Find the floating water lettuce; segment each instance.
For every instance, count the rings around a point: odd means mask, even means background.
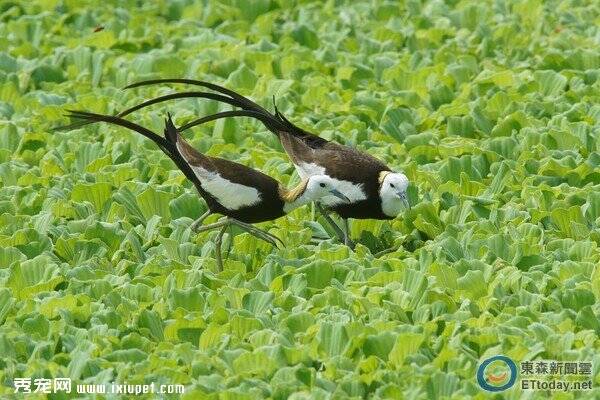
[[[201,4],[189,1],[127,5],[109,1],[102,8],[73,2],[30,1],[0,6],[0,63],[0,395],[11,396],[15,377],[71,377],[75,383],[157,383],[185,385],[185,393],[164,398],[284,399],[313,398],[485,398],[474,377],[480,360],[503,353],[518,361],[534,359],[593,361],[593,390],[552,394],[565,399],[598,397],[600,313],[600,139],[600,53],[595,40],[600,9],[594,1],[421,2],[317,2],[209,0]],[[411,208],[392,221],[351,220],[350,234],[359,242],[354,252],[333,240],[334,234],[309,206],[261,227],[282,238],[286,247],[275,248],[233,228],[224,237],[225,270],[216,272],[211,233],[193,234],[189,225],[207,209],[193,187],[155,145],[120,128],[97,125],[60,133],[51,129],[69,122],[62,116],[66,107],[112,114],[155,96],[198,88],[161,86],[120,90],[138,79],[185,77],[213,81],[238,90],[272,111],[274,103],[289,120],[326,138],[361,148],[408,175]],[[252,166],[291,186],[298,181],[280,145],[259,122],[243,117],[209,123],[183,133],[200,150]],[[167,111],[181,125],[199,116],[232,109],[199,98],[154,105],[127,117],[161,134]],[[518,398],[524,395],[517,386],[498,396]],[[546,392],[530,392],[531,398],[546,398]]]

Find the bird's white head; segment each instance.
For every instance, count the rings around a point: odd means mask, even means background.
[[[343,202],[348,203],[350,202],[349,198],[338,190],[333,179],[325,175],[313,175],[308,178],[308,180],[305,191],[305,195],[311,198],[311,200],[316,200],[322,197],[332,195],[342,200]]]
[[[284,206],[284,210],[287,214],[294,209],[327,196],[334,196],[341,199],[345,203],[351,202],[346,196],[336,189],[334,181],[329,177],[325,175],[313,175],[292,190],[284,190],[279,194],[282,196],[282,200],[286,203]]]
[[[407,197],[407,190],[409,183],[409,181],[405,174],[386,171],[381,172],[379,177],[380,187],[379,192],[382,204],[382,209],[385,214],[391,217],[395,217],[401,212],[403,208],[410,208],[410,207]]]

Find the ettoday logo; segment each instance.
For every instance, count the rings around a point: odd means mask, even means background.
[[[518,372],[517,367],[514,361],[508,357],[503,355],[497,355],[484,360],[479,366],[477,370],[477,382],[482,389],[492,392],[498,392],[506,390],[512,387],[516,381]]]

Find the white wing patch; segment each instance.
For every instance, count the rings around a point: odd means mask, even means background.
[[[301,163],[295,166],[300,178],[305,179],[311,176],[316,175],[325,175],[325,168],[314,163]]]
[[[358,202],[367,198],[366,194],[363,189],[362,184],[357,184],[349,181],[336,179],[329,177],[332,179],[334,187],[349,198],[351,203]],[[330,176],[325,173],[325,168],[314,163],[301,163],[295,166],[300,178],[305,179],[314,175],[323,175]],[[347,204],[341,199],[333,195],[329,195],[322,198],[318,201],[327,206],[333,206],[341,204]]]
[[[348,181],[331,178],[333,182],[333,186],[339,191],[348,197],[351,203],[354,203],[363,200],[367,198],[366,194],[363,189],[362,184],[358,184]],[[333,206],[347,203],[341,199],[332,195],[322,197],[320,202],[327,206]]]
[[[247,186],[229,181],[215,172],[208,171],[198,166],[191,166],[196,176],[199,178],[202,188],[211,195],[226,208],[232,210],[237,210],[244,207],[255,205],[261,201],[261,194],[256,188]]]

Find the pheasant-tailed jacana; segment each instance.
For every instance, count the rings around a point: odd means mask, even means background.
[[[320,201],[330,210],[335,212],[344,220],[345,232],[341,232],[335,223],[323,212],[325,218],[347,244],[354,246],[348,235],[348,218],[367,219],[393,219],[405,208],[410,207],[406,193],[410,180],[402,173],[393,171],[381,161],[366,153],[350,147],[329,141],[298,127],[292,123],[275,108],[275,114],[271,113],[261,106],[234,91],[209,82],[185,79],[158,79],[134,83],[126,88],[131,88],[162,83],[181,83],[201,86],[219,93],[207,92],[191,92],[173,93],[150,100],[122,112],[118,115],[122,116],[149,105],[172,99],[194,97],[212,99],[238,107],[243,110],[226,111],[204,117],[188,123],[181,127],[181,131],[215,119],[238,116],[246,116],[258,119],[272,132],[278,137],[301,178],[305,179],[311,176],[322,175],[330,177],[339,191],[349,198],[350,203],[331,196],[323,197]]]
[[[249,224],[276,219],[303,205],[327,195],[331,195],[344,201],[350,200],[336,189],[331,178],[324,175],[305,177],[294,189],[286,189],[273,178],[247,166],[223,159],[204,155],[196,150],[184,140],[173,123],[170,115],[165,120],[164,138],[144,127],[119,117],[80,111],[68,111],[67,115],[77,121],[59,130],[78,128],[88,123],[105,122],[121,126],[137,132],[156,143],[159,147],[177,166],[194,185],[199,193],[205,200],[209,210],[194,223],[195,227],[212,212],[224,215],[226,219],[195,229],[199,232],[222,228],[215,240],[217,267],[222,271],[222,262],[220,249],[222,236],[230,225],[236,225],[251,234],[276,246],[276,237]]]

